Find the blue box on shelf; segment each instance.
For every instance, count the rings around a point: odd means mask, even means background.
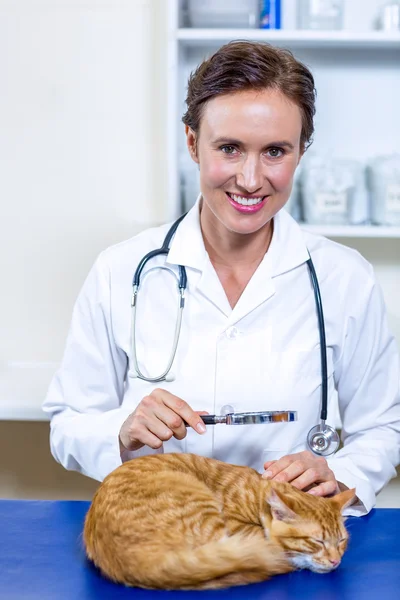
[[[281,29],[281,0],[261,0],[260,5],[260,28],[267,29]]]

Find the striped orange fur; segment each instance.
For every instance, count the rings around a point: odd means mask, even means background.
[[[248,467],[231,465],[217,460],[191,454],[157,454],[134,459],[125,463],[107,476],[97,490],[86,517],[84,528],[84,541],[88,558],[94,562],[106,577],[129,586],[169,589],[219,588],[261,581],[296,568],[307,568],[323,572],[336,567],[346,547],[348,535],[340,512],[354,498],[354,490],[348,490],[330,499],[319,498],[297,490],[291,485],[262,479],[260,474]]]

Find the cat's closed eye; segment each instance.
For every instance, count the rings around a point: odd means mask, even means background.
[[[325,540],[316,538],[310,538],[312,541],[313,542],[321,545],[325,547],[326,545],[326,544]],[[337,544],[338,546],[342,544],[343,543],[347,542],[347,538],[342,538],[338,540]]]

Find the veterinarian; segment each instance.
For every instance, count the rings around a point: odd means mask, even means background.
[[[132,296],[132,279],[145,254],[161,247],[172,223],[146,231],[101,253],[88,275],[75,305],[63,361],[49,388],[43,407],[51,417],[51,451],[61,465],[100,480],[122,463],[140,455],[161,452],[190,452],[256,468],[267,477],[290,482],[300,489],[322,496],[332,495],[347,487],[356,487],[357,498],[346,514],[365,515],[374,505],[376,495],[395,474],[400,444],[399,358],[395,342],[389,331],[383,298],[370,264],[357,251],[303,231],[284,209],[291,192],[294,173],[312,139],[315,98],[313,74],[288,52],[261,43],[231,42],[202,63],[189,79],[186,113],[183,118],[189,154],[200,170],[200,193],[194,206],[178,225],[165,250],[143,265],[138,288]],[[337,394],[343,447],[330,457],[318,456],[307,448],[307,434],[319,422],[321,409],[321,348],[316,307],[307,261],[311,257],[318,278],[325,322],[328,406],[328,419]],[[292,410],[298,413],[295,422],[238,426],[216,425],[204,427],[201,413]]]

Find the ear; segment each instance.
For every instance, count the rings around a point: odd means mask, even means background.
[[[292,522],[298,519],[298,515],[288,507],[275,490],[271,489],[266,497],[266,501],[270,506],[273,519],[286,522]]]
[[[199,161],[197,155],[197,136],[195,132],[187,125],[185,125],[185,130],[187,146],[191,157],[194,162],[199,163]]]
[[[356,496],[355,492],[356,492],[355,488],[351,488],[353,489],[348,489],[332,497],[330,500],[332,502],[338,506],[341,512],[342,512],[349,506],[353,503]]]

